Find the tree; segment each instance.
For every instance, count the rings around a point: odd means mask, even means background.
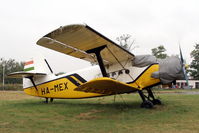
[[[165,54],[166,50],[163,45],[161,45],[156,48],[151,49],[152,51],[152,56],[153,54],[156,58],[165,59],[167,56],[166,52]]]
[[[2,84],[3,80],[3,74],[5,75],[4,79],[5,83],[13,83],[11,84],[18,83],[22,83],[22,79],[16,79],[10,78],[6,76],[7,74],[18,71],[22,71],[24,66],[24,63],[22,62],[18,62],[13,59],[6,60],[2,58],[0,58],[0,81]]]
[[[131,37],[131,35],[127,34],[125,34],[121,35],[121,36],[116,38],[116,39],[119,43],[119,45],[128,51],[130,51],[135,48],[139,46],[135,46],[133,49],[132,47],[135,41],[134,39],[132,42]]]
[[[199,44],[197,44],[193,47],[196,48],[190,53],[191,57],[192,59],[193,57],[192,63],[191,61],[189,72],[191,77],[193,77],[193,79],[199,79]]]

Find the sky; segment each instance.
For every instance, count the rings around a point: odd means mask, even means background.
[[[199,7],[198,9],[199,1],[197,0],[0,0],[0,19],[1,17],[0,26],[0,57],[7,59],[11,58],[20,61],[25,61],[34,56],[38,56],[45,57],[55,72],[66,72],[79,69],[84,68],[90,65],[90,63],[74,58],[40,46],[36,45],[37,40],[48,33],[62,26],[73,24],[85,23],[107,37],[116,42],[117,37],[123,34],[130,34],[132,39],[135,40],[134,46],[139,46],[131,51],[136,55],[147,54],[151,54],[151,49],[163,44],[167,51],[167,55],[175,55],[179,54],[179,44],[181,45],[184,57],[188,63],[191,62],[190,53],[194,48],[195,43],[199,43]]]

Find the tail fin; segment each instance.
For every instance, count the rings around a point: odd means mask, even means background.
[[[46,59],[38,58],[39,57],[35,57],[30,60],[26,62],[25,61],[24,68],[24,72],[37,73],[43,73],[48,74],[53,73],[53,72],[48,63]]]
[[[35,57],[25,62],[24,67],[24,71],[16,72],[9,74],[8,75],[9,77],[14,78],[23,78],[35,76],[42,76],[47,75],[53,73],[53,72],[48,63],[46,60],[47,59],[37,58],[39,57]]]
[[[23,88],[27,88],[33,85],[37,91],[37,88],[35,82],[39,82],[36,80],[38,79],[42,80],[41,79],[43,76],[46,80],[46,76],[52,73],[52,69],[50,67],[48,63],[45,59],[39,58],[33,57],[35,58],[31,58],[33,59],[27,61],[26,63],[25,61],[24,67],[24,71],[16,72],[9,74],[8,76],[12,78],[23,78]]]

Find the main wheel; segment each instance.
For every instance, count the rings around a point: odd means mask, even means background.
[[[153,103],[150,101],[147,100],[145,101],[141,104],[141,108],[153,108]]]
[[[152,100],[152,103],[155,105],[161,105],[162,104],[160,100],[159,99],[156,99]]]

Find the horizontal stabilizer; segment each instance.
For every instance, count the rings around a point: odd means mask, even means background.
[[[16,72],[8,74],[7,76],[11,78],[23,78],[34,77],[32,76],[36,77],[43,76],[47,75],[44,73],[35,73],[31,72],[19,71],[21,72]]]
[[[110,78],[97,78],[99,79],[95,79],[85,83],[79,86],[74,90],[76,91],[80,91],[92,93],[96,93],[108,95],[116,94],[127,93],[133,92],[139,90],[135,88],[130,86],[130,85],[120,82]]]

